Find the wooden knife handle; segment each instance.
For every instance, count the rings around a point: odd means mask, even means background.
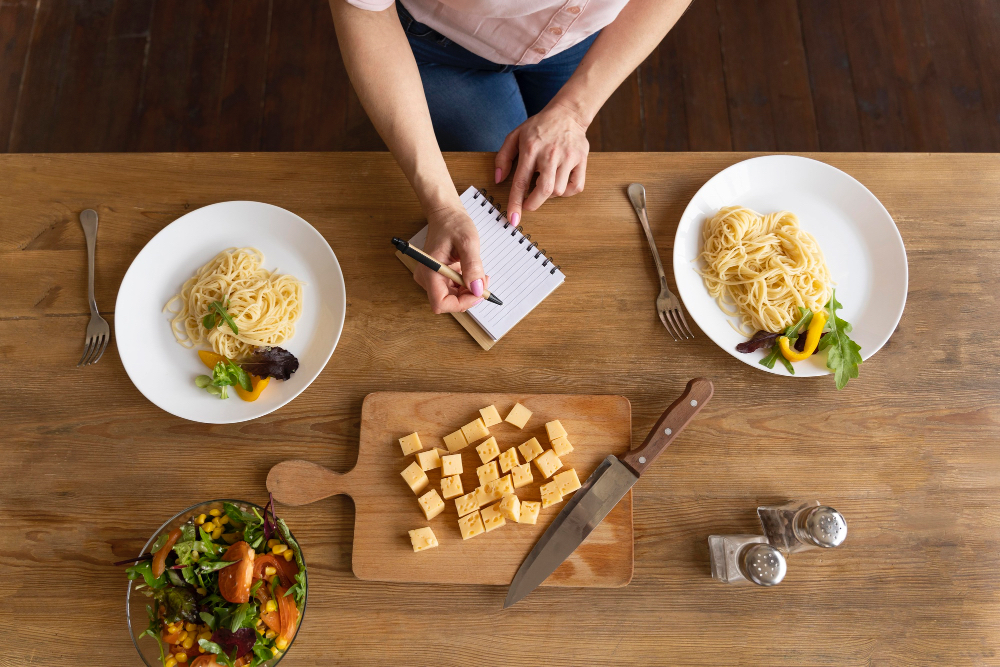
[[[351,483],[350,472],[342,474],[334,472],[322,466],[303,460],[287,460],[273,466],[267,476],[266,485],[276,501],[289,505],[304,505],[338,494],[350,494]]]
[[[712,382],[706,378],[697,378],[690,380],[683,394],[665,410],[641,446],[619,459],[639,477],[671,443],[712,397],[714,390]]]

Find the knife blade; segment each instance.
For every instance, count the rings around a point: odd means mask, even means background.
[[[651,464],[671,443],[712,397],[714,389],[711,381],[705,378],[695,378],[689,382],[681,396],[665,410],[640,447],[631,451],[620,459],[610,454],[597,468],[557,516],[521,565],[510,586],[503,607],[508,608],[526,596],[545,580],[586,538],[627,493]]]

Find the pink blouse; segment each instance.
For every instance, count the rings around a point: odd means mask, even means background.
[[[498,64],[517,65],[533,64],[572,47],[612,22],[628,0],[400,0],[415,20],[428,26],[471,52]],[[346,0],[352,5],[366,10],[381,11],[393,6],[394,0]]]

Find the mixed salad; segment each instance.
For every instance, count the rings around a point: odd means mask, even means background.
[[[136,588],[152,598],[147,610],[150,625],[139,637],[150,636],[158,642],[163,667],[257,667],[280,656],[294,638],[304,608],[306,593],[306,569],[299,547],[284,521],[275,517],[272,499],[261,514],[255,506],[250,513],[231,503],[222,503],[222,508],[195,515],[178,528],[159,536],[148,554],[118,564],[134,563],[127,571],[129,580],[144,580]]]

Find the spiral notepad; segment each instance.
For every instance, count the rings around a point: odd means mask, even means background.
[[[502,337],[564,281],[565,277],[560,269],[520,226],[514,227],[487,192],[470,186],[461,196],[461,200],[477,228],[480,238],[480,252],[486,273],[490,278],[489,289],[503,299],[503,305],[499,306],[483,301],[467,311],[468,316],[495,342]],[[427,226],[408,241],[421,249],[426,241]]]

